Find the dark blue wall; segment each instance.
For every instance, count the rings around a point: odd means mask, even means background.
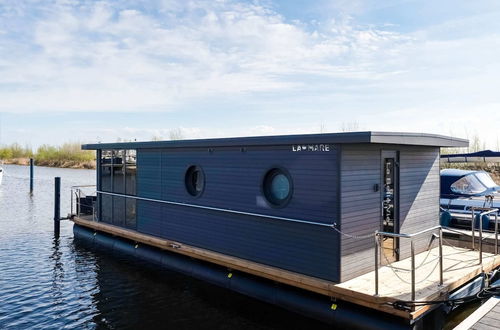
[[[327,223],[336,222],[338,213],[338,154],[333,145],[330,152],[292,152],[291,146],[248,147],[245,151],[235,147],[217,148],[211,152],[207,149],[138,149],[137,195],[143,197],[201,205],[241,211]],[[249,216],[142,201],[137,202],[137,231],[149,234],[305,274],[334,281],[339,281],[339,263],[338,236],[331,228],[286,222]],[[262,179],[267,171],[275,166],[287,169],[293,179],[294,193],[288,205],[279,209],[269,207],[261,192]],[[201,196],[193,197],[187,193],[184,182],[185,172],[192,165],[202,166],[205,174],[205,190]]]

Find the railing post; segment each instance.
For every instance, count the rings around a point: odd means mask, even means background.
[[[73,212],[73,197],[74,189],[75,188],[71,187],[71,199],[70,210],[70,214],[72,217],[74,213]]]
[[[440,284],[442,287],[443,283],[443,250],[442,252],[443,238],[442,227],[440,227],[439,230],[439,260],[440,278]]]
[[[498,254],[498,210],[495,214],[495,254]]]
[[[380,243],[379,240],[379,236],[376,232],[375,237],[375,296],[378,296],[379,294],[379,282],[378,284],[379,276],[378,270],[379,266],[379,247]]]
[[[59,239],[60,233],[60,196],[61,178],[59,177],[55,177],[54,206],[54,236]]]
[[[471,207],[472,215],[471,223],[472,225],[471,229],[472,239],[472,250],[476,249],[475,248],[475,218],[474,209],[475,208]]]
[[[80,217],[80,212],[81,204],[80,206],[81,196],[81,190],[78,188],[76,191],[76,212],[78,217]]]
[[[483,214],[484,213],[480,213],[479,216],[479,264],[482,265],[482,233],[483,225],[482,227],[483,220],[482,222]]]
[[[410,240],[411,254],[411,297],[412,301],[415,301],[415,257],[414,244],[413,239]]]

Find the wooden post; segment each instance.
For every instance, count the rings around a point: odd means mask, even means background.
[[[33,158],[30,158],[30,193],[33,193],[34,181],[34,162]]]
[[[59,177],[55,177],[55,181],[54,208],[54,234],[55,238],[59,238],[60,234],[60,196],[61,178]]]

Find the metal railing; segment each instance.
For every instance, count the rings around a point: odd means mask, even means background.
[[[471,223],[472,245],[472,249],[475,249],[475,227],[476,215],[475,210],[484,212],[479,213],[477,217],[479,220],[479,264],[482,264],[482,249],[483,237],[482,239],[483,233],[483,224],[482,217],[494,213],[495,219],[495,231],[494,229],[495,235],[495,254],[498,254],[498,216],[499,208],[487,208],[471,207],[471,213],[472,219]]]
[[[124,194],[101,191],[96,191],[97,194],[105,195],[128,198],[138,200],[158,203],[163,204],[173,205],[180,206],[188,208],[200,209],[214,211],[224,213],[228,213],[240,215],[245,215],[268,219],[291,222],[323,227],[327,227],[335,229],[336,223],[327,223],[312,221],[304,219],[290,218],[270,215],[230,209],[207,206],[197,204],[193,204],[182,202],[173,201],[156,199]]]
[[[438,230],[439,232],[439,284],[442,285],[443,283],[443,256],[442,247],[443,243],[442,226],[435,226],[419,232],[412,234],[402,234],[376,231],[375,234],[375,296],[379,296],[379,254],[384,253],[380,251],[382,246],[381,241],[383,237],[402,238],[410,240],[411,268],[411,298],[413,302],[415,299],[415,273],[416,269],[415,264],[415,248],[413,239],[426,233]]]
[[[382,247],[381,240],[386,237],[410,239],[411,269],[411,298],[413,302],[415,299],[416,287],[415,274],[416,270],[415,263],[415,247],[413,239],[424,234],[435,231],[439,231],[439,284],[443,286],[443,253],[442,249],[443,243],[443,228],[449,229],[448,227],[440,226],[436,226],[413,234],[402,234],[377,231],[375,233],[375,295],[379,296],[379,271],[381,250]],[[477,208],[471,208],[472,221],[471,222],[472,246],[472,250],[475,250],[475,229],[476,216],[479,221],[479,265],[482,265],[483,239],[483,223],[482,218],[487,215],[494,214],[495,220],[494,228],[495,240],[495,254],[498,254],[498,218],[499,208]],[[465,233],[459,232],[458,233],[463,235]],[[477,211],[481,211],[477,215]]]
[[[89,196],[96,196],[96,185],[82,185],[78,186],[71,186],[71,197],[70,216],[75,215],[79,217],[81,216],[81,212],[82,206],[86,207],[90,207],[92,210],[92,218],[95,222],[95,214],[96,216],[95,208],[95,204],[90,205],[86,204],[84,206],[81,202],[82,198]],[[95,188],[88,193],[89,188]]]

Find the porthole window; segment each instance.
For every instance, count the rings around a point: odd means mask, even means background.
[[[190,195],[197,197],[203,192],[205,183],[205,178],[204,173],[201,167],[197,166],[191,166],[186,170],[185,181],[185,185],[187,190]]]
[[[266,198],[269,203],[273,206],[278,207],[282,207],[286,205],[290,199],[292,195],[293,190],[293,186],[291,177],[288,172],[282,169],[278,168],[273,168],[267,172],[264,178],[263,185],[263,191]]]

